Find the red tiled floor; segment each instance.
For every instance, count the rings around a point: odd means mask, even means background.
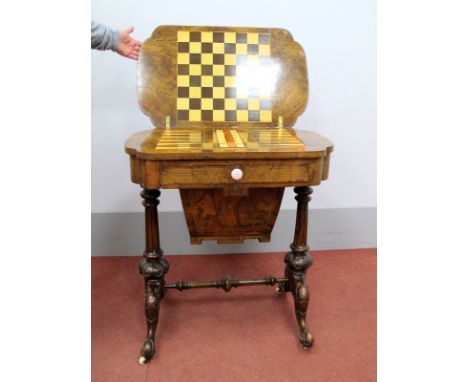
[[[214,289],[191,290],[182,292],[170,290],[162,302],[158,329],[157,355],[148,365],[140,366],[137,361],[141,344],[145,333],[143,281],[137,270],[140,257],[98,257],[92,259],[92,382],[175,381],[227,382],[232,381],[370,382],[376,380],[376,249],[361,249],[356,250],[312,251],[314,262],[308,273],[311,296],[307,321],[317,340],[310,351],[303,350],[297,339],[298,334],[291,295],[276,295],[272,286],[256,286],[234,289],[228,293]],[[280,253],[190,256],[167,256],[171,266],[167,279],[171,281],[182,279],[216,279],[226,274],[236,277],[243,278],[282,274],[284,254]]]

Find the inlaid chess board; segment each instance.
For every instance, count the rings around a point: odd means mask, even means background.
[[[152,36],[143,43],[138,63],[138,92],[140,107],[156,127],[199,128],[262,127],[292,127],[306,106],[308,90],[307,65],[302,47],[296,42],[287,30],[275,28],[214,27],[188,26],[160,26],[153,32]]]
[[[183,121],[198,121],[263,122],[272,122],[272,89],[275,79],[274,68],[271,64],[270,51],[270,33],[195,31],[181,30],[177,34],[177,119]]]
[[[155,147],[155,152],[168,152],[179,151],[195,153],[200,152],[243,151],[300,151],[304,150],[304,144],[288,129],[258,129],[254,128],[246,129],[207,129],[178,128],[174,129],[165,129],[162,133]]]

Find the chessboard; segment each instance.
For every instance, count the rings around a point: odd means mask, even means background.
[[[211,129],[177,128],[171,129],[164,129],[154,149],[157,152],[171,152],[178,151],[194,153],[200,152],[245,151],[300,151],[304,150],[304,145],[302,141],[295,136],[293,132],[288,129],[272,128],[221,129]]]
[[[201,122],[272,122],[272,97],[276,84],[278,68],[272,64],[270,53],[270,33],[198,31],[178,30],[177,35],[177,117],[178,121]]]

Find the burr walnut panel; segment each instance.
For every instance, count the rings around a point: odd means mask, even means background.
[[[183,127],[206,126],[216,127],[247,126],[267,127],[278,126],[280,116],[285,127],[294,125],[298,116],[305,110],[308,97],[308,83],[306,59],[302,48],[286,30],[274,28],[191,27],[183,26],[159,26],[144,43],[140,54],[138,74],[138,92],[141,109],[149,116],[156,127],[172,126]]]
[[[257,239],[262,242],[269,241],[271,232],[276,220],[283,196],[284,188],[265,188],[261,189],[250,189],[246,195],[225,195],[221,189],[181,189],[180,192],[185,215],[188,226],[192,244],[199,244],[204,240],[217,240],[222,243],[241,242],[246,239]]]

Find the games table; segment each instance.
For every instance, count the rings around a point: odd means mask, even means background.
[[[309,298],[306,273],[312,262],[307,243],[308,205],[313,186],[327,179],[332,145],[329,140],[313,132],[293,129],[298,116],[305,110],[308,96],[308,81],[306,59],[302,48],[285,29],[214,27],[161,26],[143,44],[139,59],[138,80],[138,96],[142,111],[152,119],[155,129],[136,133],[127,140],[124,151],[130,156],[131,180],[144,188],[141,194],[145,211],[145,249],[139,269],[145,280],[147,334],[141,349],[140,364],[147,361],[155,354],[155,337],[161,301],[167,290],[214,287],[229,291],[233,288],[251,285],[277,285],[277,292],[292,292],[301,343],[305,348],[311,347],[314,339],[306,324],[306,315]],[[169,266],[161,251],[157,208],[161,188],[179,189],[192,244],[199,244],[204,240],[216,240],[220,243],[242,242],[246,239],[257,239],[261,242],[268,242],[280,208],[285,187],[294,187],[297,203],[297,213],[293,243],[285,257],[285,276],[242,280],[228,276],[212,281],[165,281]]]

